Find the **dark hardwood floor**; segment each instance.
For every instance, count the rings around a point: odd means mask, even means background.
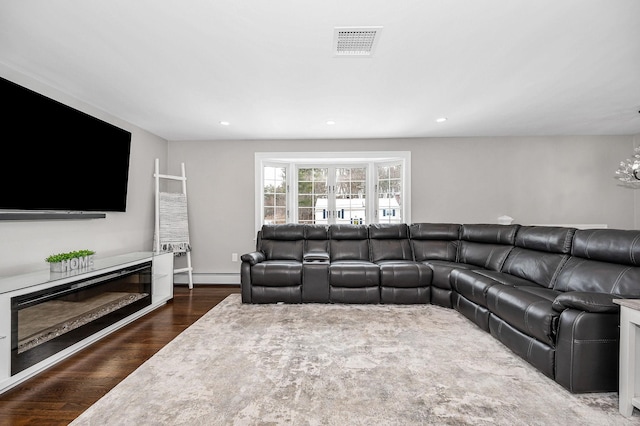
[[[0,425],[66,425],[78,416],[175,337],[230,294],[241,292],[238,285],[195,285],[191,291],[187,286],[175,286],[174,299],[163,306],[93,344],[78,353],[8,391],[0,395]]]

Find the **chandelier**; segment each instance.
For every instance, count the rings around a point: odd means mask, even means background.
[[[626,160],[621,162],[617,170],[616,170],[614,178],[620,181],[623,186],[637,187],[640,186],[640,147],[636,147],[632,159],[627,158]]]

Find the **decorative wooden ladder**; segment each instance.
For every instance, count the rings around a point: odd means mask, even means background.
[[[181,162],[181,176],[160,174],[159,171],[159,159],[155,158],[155,171],[154,175],[155,181],[155,245],[154,250],[156,254],[168,251],[173,251],[177,255],[186,254],[187,266],[183,268],[174,268],[173,274],[182,273],[188,273],[188,279],[189,289],[193,289],[193,282],[191,258],[191,249],[189,243],[186,202],[187,198],[185,164]],[[160,179],[165,179],[182,182],[182,192],[176,194],[183,204],[178,205],[179,215],[185,219],[178,224],[183,227],[177,230],[183,234],[186,241],[179,242],[186,245],[181,249],[175,250],[171,244],[166,244],[162,242],[161,227],[161,211],[165,206],[163,201],[166,197],[170,197],[172,193],[164,193],[160,191]],[[163,248],[164,247],[169,247],[169,249]]]

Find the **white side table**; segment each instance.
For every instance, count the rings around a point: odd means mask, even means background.
[[[619,410],[621,414],[627,417],[632,416],[634,407],[640,408],[640,299],[616,299],[612,301],[621,306],[620,317],[620,354],[619,377]]]

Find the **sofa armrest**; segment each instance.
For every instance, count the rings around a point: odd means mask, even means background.
[[[242,255],[241,258],[242,262],[247,262],[252,266],[259,263],[263,262],[266,258],[264,254],[263,253],[259,251],[254,251],[256,252],[247,253]]]
[[[328,262],[330,259],[329,254],[325,252],[317,252],[313,251],[315,252],[309,252],[305,254],[304,253],[303,260],[306,262]]]
[[[575,309],[587,312],[596,313],[617,313],[619,310],[619,306],[613,303],[613,299],[617,297],[607,293],[585,292],[566,292],[557,296],[553,302],[552,306],[555,311],[560,312],[564,311],[566,309]]]

